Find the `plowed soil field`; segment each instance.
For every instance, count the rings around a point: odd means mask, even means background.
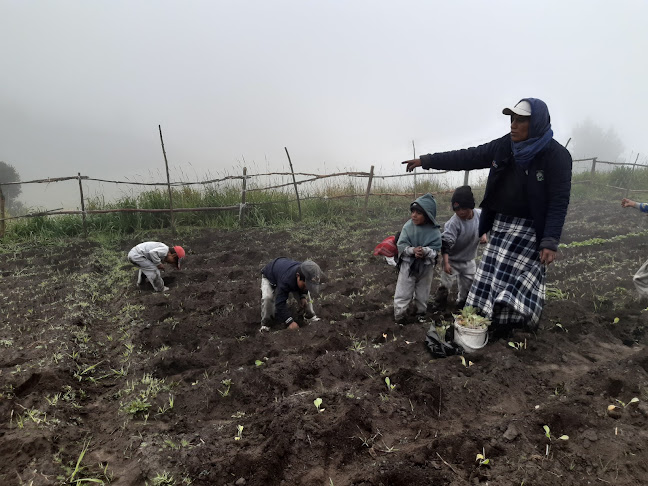
[[[125,485],[384,485],[648,485],[648,303],[636,297],[631,276],[648,256],[648,218],[635,210],[622,210],[618,201],[592,201],[571,204],[559,260],[548,269],[548,300],[537,333],[518,331],[512,338],[496,340],[462,362],[460,357],[433,359],[424,342],[428,324],[395,325],[391,309],[397,273],[380,258],[372,256],[374,245],[400,228],[408,217],[293,226],[283,229],[187,230],[172,241],[168,234],[154,233],[119,241],[74,240],[0,247],[0,485],[100,484]],[[317,261],[329,278],[314,306],[321,319],[290,332],[277,323],[270,333],[260,333],[260,268],[277,255]],[[167,295],[136,286],[136,269],[125,261],[128,249],[146,239],[183,245],[189,254],[184,271],[166,270]],[[430,322],[451,319],[452,307],[430,313]],[[439,211],[442,222],[451,214]]]

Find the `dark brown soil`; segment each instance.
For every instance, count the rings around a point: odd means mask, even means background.
[[[125,263],[125,255],[135,240],[109,245],[77,240],[60,245],[3,247],[0,268],[0,418],[0,485],[76,484],[79,479],[98,479],[114,485],[174,484],[213,485],[523,485],[648,484],[648,402],[647,303],[636,299],[631,276],[648,256],[645,234],[610,241],[611,237],[646,231],[648,219],[637,211],[620,209],[618,202],[572,203],[563,241],[568,244],[601,237],[599,242],[565,248],[548,274],[549,298],[537,334],[518,332],[510,341],[527,345],[518,351],[502,339],[467,357],[465,366],[459,357],[434,360],[423,342],[429,324],[394,325],[391,306],[396,277],[394,269],[370,253],[377,243],[400,228],[404,220],[295,226],[282,230],[196,230],[177,239],[189,252],[183,272],[167,271],[168,296],[135,286],[135,269]],[[259,334],[260,269],[268,260],[280,255],[317,261],[329,277],[316,309],[322,320],[289,332],[277,324],[271,333]],[[449,309],[431,314],[438,321],[451,318]],[[168,235],[151,234],[142,239],[168,239]],[[480,453],[490,460],[481,466],[476,457]],[[386,376],[396,388],[388,391]],[[320,413],[313,403],[322,398]]]

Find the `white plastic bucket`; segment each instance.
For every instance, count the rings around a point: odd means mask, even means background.
[[[487,329],[475,329],[466,327],[461,325],[455,320],[454,325],[455,330],[454,333],[454,342],[462,347],[466,353],[471,353],[484,347],[488,341],[488,336]]]

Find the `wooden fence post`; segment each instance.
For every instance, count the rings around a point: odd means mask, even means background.
[[[169,173],[167,157],[162,136],[161,125],[159,125],[159,131],[162,149],[164,157],[166,171],[169,200],[170,217],[172,234],[175,236],[176,232],[175,226],[173,209],[172,192]]]
[[[414,199],[417,199],[417,172],[415,167],[414,169],[414,177],[413,175],[414,181]],[[416,151],[415,147],[414,140],[412,140],[413,154],[413,159],[416,159]]]
[[[6,226],[5,227],[5,223],[5,198],[0,185],[0,216],[2,219],[2,221],[0,221],[0,238],[4,238]]]
[[[244,216],[246,201],[246,193],[247,169],[245,166],[243,169],[243,180],[242,184],[241,203],[239,211],[239,226],[244,226]]]
[[[471,171],[466,170],[464,173],[464,180],[463,185],[466,186],[468,185],[469,179],[469,172]]]
[[[367,188],[366,191],[364,205],[364,209],[365,213],[367,212],[368,208],[368,202],[370,194],[372,183],[374,172],[374,167],[372,164],[369,175]]]
[[[631,174],[631,176],[626,184],[626,190],[625,197],[628,198],[630,190],[630,183],[632,180],[632,176],[634,172],[640,154],[638,153],[634,163],[632,167]]]
[[[594,176],[595,172],[596,163],[597,159],[597,157],[595,157],[592,159],[591,172],[591,176]]]
[[[88,235],[87,229],[86,216],[84,198],[83,192],[82,183],[80,172],[79,172],[77,177],[79,186],[82,216],[82,220],[84,235],[86,239]]]
[[[302,213],[299,195],[297,186],[294,172],[293,167],[289,153],[287,149],[287,147],[285,147],[285,151],[287,155],[292,175],[293,182],[297,200],[299,215],[299,221],[301,221],[302,217]]]

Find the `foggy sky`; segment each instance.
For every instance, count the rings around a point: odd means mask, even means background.
[[[543,98],[550,110],[555,139],[566,144],[575,125],[588,118],[605,129],[614,126],[628,152],[648,154],[644,121],[648,105],[645,89],[648,1],[455,1],[317,1],[313,0],[253,1],[42,1],[0,0],[0,159],[15,166],[23,180],[77,175],[120,180],[165,180],[158,128],[161,124],[173,179],[196,180],[239,172],[244,164],[253,172],[287,170],[284,146],[289,148],[296,170],[324,173],[340,169],[368,170],[374,164],[378,173],[401,172],[400,161],[411,158],[414,139],[418,154],[474,146],[509,132],[509,123],[500,110],[524,97]],[[78,207],[77,186],[73,185],[23,185],[23,201],[28,207]]]

